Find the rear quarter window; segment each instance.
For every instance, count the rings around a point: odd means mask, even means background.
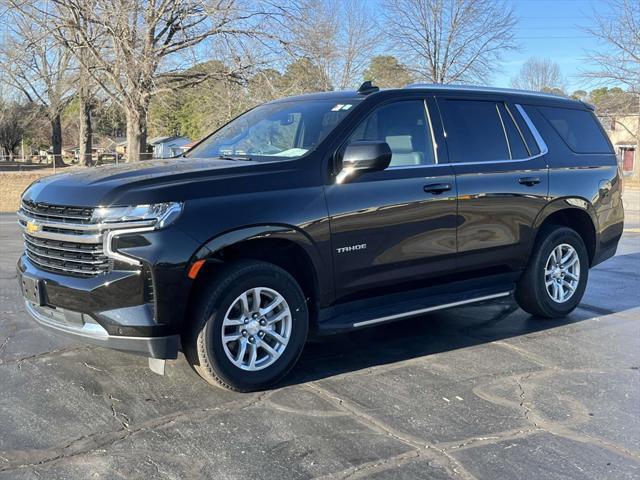
[[[591,111],[552,107],[538,107],[539,110],[569,147],[572,150],[577,153],[612,153],[611,147],[596,119]]]

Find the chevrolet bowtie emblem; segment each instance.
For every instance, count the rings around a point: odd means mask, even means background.
[[[34,222],[29,221],[26,225],[26,229],[27,233],[35,233],[41,230],[41,229],[40,225]]]

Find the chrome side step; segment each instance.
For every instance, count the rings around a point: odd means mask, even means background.
[[[507,291],[498,293],[450,303],[443,304],[392,315],[381,317],[352,324],[353,328],[357,328],[391,321],[403,318],[422,314],[468,304],[509,296],[512,291]]]

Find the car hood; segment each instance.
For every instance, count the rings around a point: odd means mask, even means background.
[[[201,187],[203,183],[259,173],[263,170],[257,162],[238,160],[227,160],[178,158],[146,161],[134,163],[81,169],[42,178],[33,183],[24,193],[24,199],[37,202],[73,206],[100,206],[142,204],[166,201],[183,201],[201,192],[212,191]]]

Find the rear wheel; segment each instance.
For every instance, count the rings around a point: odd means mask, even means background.
[[[578,233],[568,227],[550,226],[541,231],[539,240],[528,265],[516,288],[515,297],[521,308],[531,314],[539,317],[550,318],[560,317],[568,314],[576,308],[581,300],[585,290],[588,278],[589,261],[587,251],[583,241]]]
[[[306,340],[308,329],[308,315],[304,295],[294,278],[284,270],[272,264],[255,261],[241,261],[225,268],[202,292],[196,312],[196,325],[185,348],[187,358],[201,376],[210,383],[239,391],[249,391],[265,389],[278,381],[293,367],[299,356]]]

